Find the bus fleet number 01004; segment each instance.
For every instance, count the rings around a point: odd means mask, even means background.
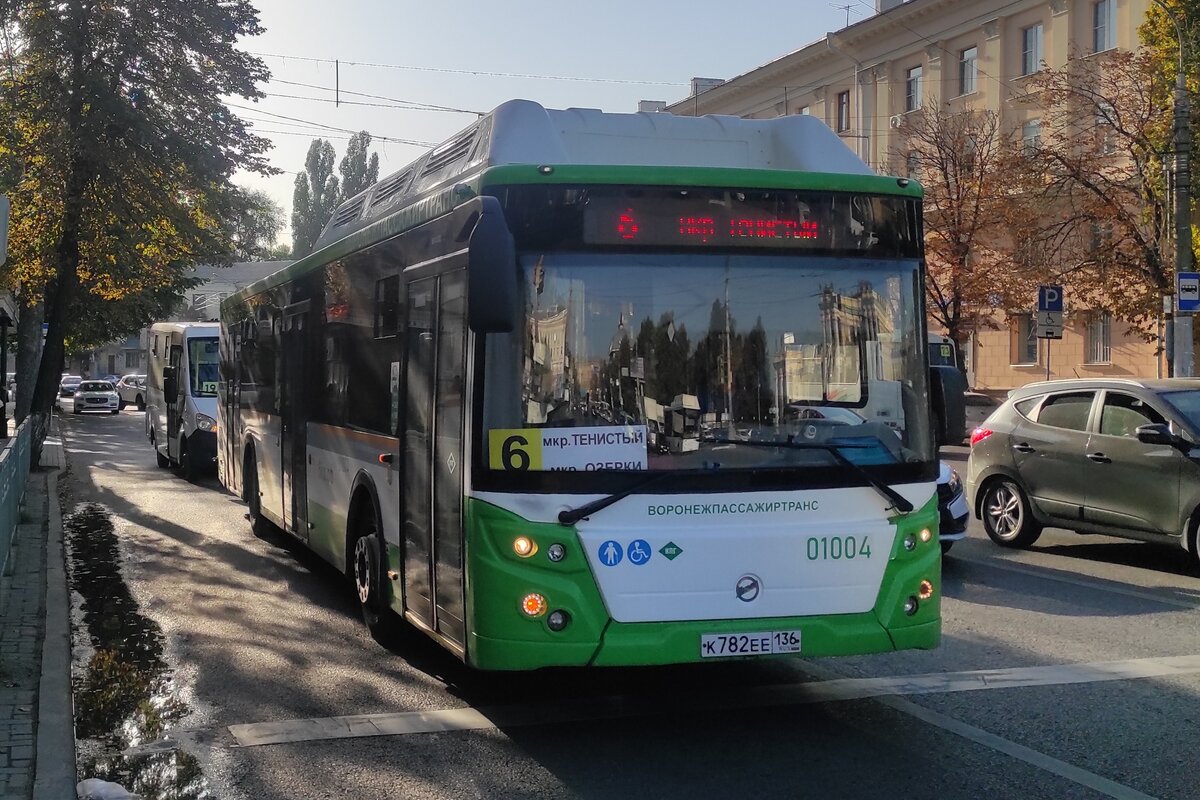
[[[808,537],[806,544],[806,555],[809,561],[850,559],[861,558],[871,558],[871,546],[867,536],[856,537],[852,536],[823,536],[821,537]]]

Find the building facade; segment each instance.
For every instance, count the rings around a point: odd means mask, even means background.
[[[1005,129],[1026,132],[1038,126],[1037,110],[1017,101],[1029,76],[1043,68],[1061,68],[1069,59],[1116,48],[1134,49],[1151,0],[878,0],[877,14],[724,83],[693,85],[693,95],[664,109],[682,115],[725,114],[758,119],[790,114],[811,114],[824,120],[861,158],[879,172],[895,174],[904,171],[894,155],[903,149],[904,118],[934,100],[951,112],[970,109],[995,111]],[[1049,376],[1054,377],[1155,377],[1166,372],[1157,344],[1127,333],[1121,324],[1098,310],[1068,307],[1061,340],[1036,340],[1031,314],[1017,310],[994,318],[992,327],[973,334],[966,353],[968,376],[977,390],[1005,390]]]

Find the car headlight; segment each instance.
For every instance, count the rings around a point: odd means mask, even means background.
[[[196,414],[196,425],[198,430],[205,431],[207,432],[216,430],[217,423],[212,417],[202,414]]]
[[[955,470],[951,470],[950,478],[948,484],[950,490],[952,495],[956,495],[962,491],[962,485],[959,473]]]

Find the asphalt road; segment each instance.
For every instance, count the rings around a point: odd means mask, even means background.
[[[1200,797],[1200,578],[1182,551],[1050,530],[1030,553],[1001,552],[973,525],[944,563],[944,642],[937,651],[825,660],[778,660],[650,669],[487,676],[472,673],[418,634],[408,636],[388,650],[371,640],[360,623],[351,589],[337,574],[286,541],[252,536],[243,505],[211,479],[195,486],[158,467],[142,432],[143,414],[64,419],[70,471],[65,504],[75,592],[77,718],[83,775],[117,779],[144,798],[595,798],[1176,798]],[[246,737],[272,731],[292,741],[243,747]],[[383,735],[337,738],[349,729]],[[329,717],[384,715],[333,723]]]

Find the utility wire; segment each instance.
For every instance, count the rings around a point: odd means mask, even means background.
[[[288,59],[320,63],[414,71],[469,75],[474,76],[529,79],[637,85],[672,86],[681,86],[687,84],[677,81],[661,81],[582,77],[578,76],[548,75],[430,67],[369,62],[360,62],[337,59],[248,51],[250,55],[266,58]]]
[[[416,110],[426,110],[481,115],[485,112],[455,108],[422,102],[406,100],[368,93],[357,92],[339,88],[335,89],[330,87],[307,83],[291,81],[272,77],[269,82],[338,93],[353,96],[387,101],[411,107]]]
[[[361,132],[353,130],[337,127],[298,118],[282,115],[256,108],[244,106],[232,103],[226,103],[229,107],[246,111],[250,111],[270,117],[310,125],[328,130],[352,135]],[[371,134],[374,140],[425,147],[433,146],[435,143]]]

